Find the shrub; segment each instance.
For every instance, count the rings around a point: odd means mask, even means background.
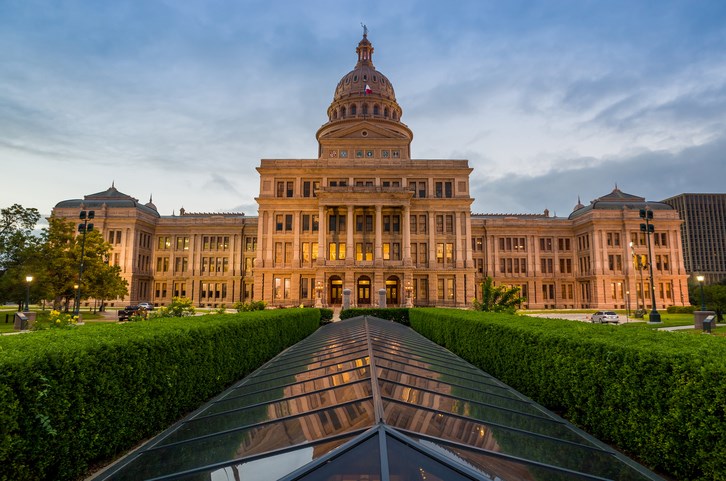
[[[672,314],[692,314],[696,310],[696,306],[669,306],[667,309],[667,313]]]
[[[366,315],[393,321],[405,325],[410,325],[409,320],[409,308],[349,308],[341,311],[340,316],[341,320]]]
[[[320,318],[321,324],[324,324],[332,322],[334,312],[333,309],[323,308],[319,308],[320,314]]]
[[[257,301],[247,302],[237,301],[232,307],[239,312],[248,312],[262,310],[266,309],[266,301]]]
[[[0,480],[73,480],[83,475],[91,464],[111,458],[161,430],[229,385],[252,371],[281,351],[312,333],[319,325],[319,311],[315,309],[293,309],[230,315],[158,319],[152,322],[88,325],[71,329],[45,330],[26,335],[0,337],[0,458]]]
[[[445,309],[414,309],[409,312],[414,329],[549,408],[560,412],[595,436],[632,454],[655,469],[666,471],[679,480],[726,480],[726,457],[714,454],[726,444],[726,388],[726,343],[723,338],[588,324],[567,321]]]

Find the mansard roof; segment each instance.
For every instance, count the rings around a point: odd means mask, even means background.
[[[55,208],[66,208],[99,209],[104,207],[109,208],[134,208],[150,214],[159,218],[159,213],[151,200],[145,205],[135,198],[129,195],[123,193],[116,189],[114,184],[112,183],[111,187],[104,191],[84,196],[84,199],[71,199],[62,201],[56,204]]]
[[[613,191],[592,201],[589,205],[583,206],[579,201],[574,211],[570,214],[569,219],[574,219],[594,210],[617,210],[630,209],[634,210],[638,209],[648,208],[652,210],[674,210],[670,205],[660,202],[647,201],[644,197],[634,195],[623,192],[616,186]]]

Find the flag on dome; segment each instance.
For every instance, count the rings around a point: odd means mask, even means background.
[[[365,94],[371,94],[372,92],[372,90],[368,84],[366,84],[365,87]]]

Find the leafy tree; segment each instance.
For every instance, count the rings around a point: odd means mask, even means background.
[[[482,292],[482,301],[474,300],[473,305],[476,310],[498,312],[514,312],[521,303],[527,300],[520,296],[520,288],[516,287],[503,285],[495,286],[491,277],[487,277],[481,284]]]
[[[98,231],[87,232],[84,241],[82,235],[75,235],[75,224],[71,221],[51,216],[48,227],[43,234],[42,257],[46,270],[47,297],[53,300],[53,307],[58,310],[62,304],[68,309],[69,301],[75,297],[76,291],[74,287],[78,282],[81,258],[83,252],[83,274],[80,288],[82,299],[92,297],[103,300],[126,295],[128,284],[120,275],[120,269],[116,266],[109,266],[107,261],[111,248]]]
[[[121,276],[121,270],[119,266],[115,265],[110,265],[104,262],[99,265],[97,269],[90,270],[85,276],[87,278],[85,283],[88,287],[86,293],[90,297],[92,297],[101,301],[101,310],[104,310],[104,301],[126,296],[128,292],[128,281]]]
[[[27,293],[26,275],[32,275],[37,278],[37,253],[38,239],[34,236],[32,231],[41,216],[36,208],[25,208],[18,204],[0,210],[0,302],[16,301],[21,310]],[[34,282],[32,292],[34,300],[38,291],[35,287],[38,284]]]
[[[716,284],[711,284],[713,285],[704,286],[704,295],[708,308],[715,310],[718,316],[718,322],[723,322],[723,312],[726,307],[726,285]]]

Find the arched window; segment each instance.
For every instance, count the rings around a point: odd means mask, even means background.
[[[338,116],[338,111],[337,109],[333,111],[333,120],[337,120]]]
[[[374,116],[378,116],[380,113],[380,109],[378,105],[376,103],[373,108],[373,114]]]
[[[388,118],[389,116],[389,111],[387,107],[385,108],[384,109],[384,118]]]
[[[351,104],[350,111],[351,115],[353,115],[353,116],[357,114],[357,108],[355,104],[353,104],[352,106]]]
[[[364,115],[368,115],[368,104],[364,103],[362,106],[362,114]]]
[[[346,114],[346,107],[341,107],[341,118],[345,118]]]

